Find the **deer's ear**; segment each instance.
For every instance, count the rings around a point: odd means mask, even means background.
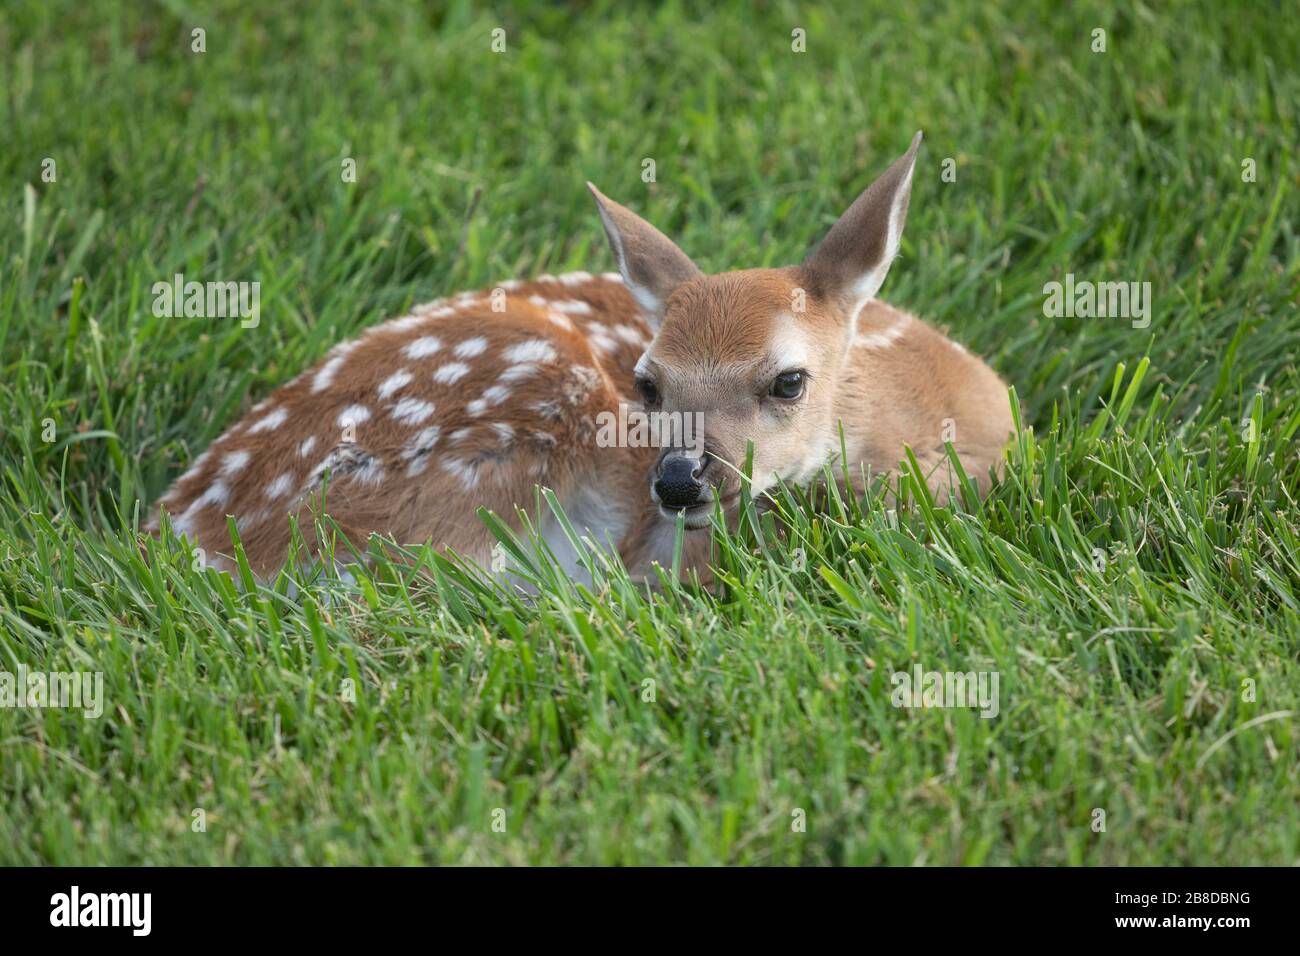
[[[623,206],[606,197],[588,181],[588,186],[595,198],[606,233],[620,272],[629,290],[656,327],[662,318],[664,306],[670,294],[680,285],[702,274],[692,261],[670,240],[646,221]]]
[[[897,256],[908,207],[913,170],[922,135],[918,130],[908,150],[862,193],[836,223],[815,251],[804,261],[803,268],[814,293],[839,301],[850,317],[855,317],[862,305],[876,295],[883,283],[893,260]]]

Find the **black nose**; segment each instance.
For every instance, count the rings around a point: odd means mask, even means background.
[[[700,462],[691,458],[675,456],[667,458],[661,462],[654,485],[654,489],[662,504],[668,507],[683,508],[697,503],[703,486],[698,479],[702,466]]]

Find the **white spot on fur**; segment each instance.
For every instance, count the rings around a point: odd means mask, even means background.
[[[224,476],[232,476],[243,470],[247,465],[251,457],[248,451],[242,450],[238,450],[226,454],[221,465],[220,473]]]
[[[510,442],[514,436],[514,428],[509,423],[503,422],[494,422],[491,427],[499,439],[504,443]]]
[[[405,424],[416,425],[426,420],[433,414],[435,407],[433,403],[413,398],[404,398],[393,407],[390,413],[392,417]]]
[[[337,419],[338,426],[342,428],[346,428],[351,425],[355,426],[365,422],[371,417],[370,409],[363,405],[355,404],[347,407],[340,413]]]
[[[407,477],[413,477],[422,473],[426,470],[430,453],[437,443],[440,436],[440,428],[436,426],[430,426],[423,429],[410,440],[400,453],[400,458],[408,462],[406,473]]]
[[[283,497],[289,493],[293,486],[293,475],[287,472],[280,475],[266,486],[265,494],[268,499],[273,500]]]
[[[555,348],[548,342],[542,339],[532,339],[511,345],[502,352],[504,360],[512,363],[529,362],[553,362],[557,356]]]
[[[550,307],[560,312],[572,315],[590,315],[593,311],[588,302],[577,300],[565,300],[552,303]]]
[[[589,324],[588,342],[601,353],[609,353],[618,350],[618,343],[607,333],[601,327],[592,328]]]
[[[587,283],[591,281],[592,277],[590,273],[583,271],[576,271],[558,276],[558,281],[566,285],[578,285]]]
[[[456,346],[454,350],[455,355],[459,358],[473,358],[483,353],[487,347],[487,339],[481,336],[477,336],[463,341]]]
[[[310,454],[310,453],[315,446],[317,440],[315,436],[310,436],[301,443],[299,450],[299,457],[305,457]]]
[[[208,506],[223,506],[229,498],[229,489],[222,481],[216,481],[205,490],[203,494],[194,500],[180,517],[173,520],[173,527],[176,534],[192,534],[194,527],[194,519],[198,512]]]
[[[434,354],[440,350],[442,346],[441,340],[433,336],[426,336],[414,340],[406,345],[402,350],[404,355],[411,359],[418,359]]]
[[[510,366],[503,371],[498,378],[498,381],[504,383],[511,383],[528,378],[536,374],[538,370],[538,366],[530,363],[524,363]]]
[[[378,388],[378,395],[381,400],[386,400],[396,391],[410,382],[414,376],[406,369],[401,369],[391,375],[382,382]]]
[[[549,310],[546,312],[546,318],[558,327],[566,331],[574,331],[575,329],[571,320],[565,315]]]
[[[384,331],[397,332],[410,331],[426,323],[430,317],[426,314],[424,315],[415,314],[391,320],[378,327]]]
[[[330,386],[346,358],[346,352],[328,359],[313,377],[312,392],[319,393]]]
[[[259,433],[265,431],[277,429],[287,419],[288,415],[286,410],[282,408],[278,408],[267,415],[250,427],[249,434]]]
[[[229,497],[229,489],[222,481],[217,481],[212,484],[196,502],[196,504],[205,505],[224,505],[227,501]]]
[[[423,304],[415,307],[413,311],[418,314],[430,320],[448,317],[455,314],[458,310],[453,306],[446,305],[444,300],[440,299],[433,302]]]
[[[477,416],[481,414],[488,408],[498,405],[510,395],[510,389],[500,385],[493,385],[484,391],[480,399],[475,400],[467,404],[466,410],[469,414]]]
[[[467,364],[460,362],[452,362],[442,366],[434,372],[432,377],[435,382],[442,384],[453,384],[469,373],[470,368]]]

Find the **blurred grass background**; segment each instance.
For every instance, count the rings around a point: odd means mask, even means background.
[[[1297,541],[1297,116],[1300,25],[1278,5],[1053,3],[779,4],[44,3],[16,0],[0,16],[0,331],[0,666],[104,671],[110,706],[104,717],[0,709],[0,862],[315,862],[1294,863],[1299,859]],[[809,567],[726,540],[721,598],[677,590],[651,601],[614,576],[597,595],[561,583],[530,606],[447,571],[435,587],[382,563],[363,595],[240,594],[169,547],[139,557],[131,522],[237,414],[351,334],[418,301],[515,276],[612,267],[584,180],[648,216],[709,271],[796,261],[919,128],[926,132],[903,251],[883,293],[988,358],[1017,390],[1028,424],[1004,486],[973,516],[918,509],[895,524],[873,506],[797,524]],[[999,669],[1003,715],[890,709],[888,674],[917,660],[930,669]],[[179,272],[188,278],[261,281],[262,323],[153,317],[150,286]],[[1043,317],[1043,285],[1070,272],[1083,279],[1152,282],[1153,322]],[[508,808],[508,833],[489,829],[494,807]],[[207,808],[208,831],[191,831],[192,809]],[[790,831],[794,808],[807,811],[807,833]],[[355,680],[357,702],[339,701],[343,678]]]

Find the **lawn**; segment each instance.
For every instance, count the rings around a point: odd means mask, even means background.
[[[1260,4],[957,3],[953,4],[654,4],[148,3],[15,0],[0,17],[0,671],[102,673],[104,713],[0,706],[0,863],[1293,864],[1300,861],[1300,381],[1299,22]],[[602,563],[590,589],[539,567],[540,595],[519,598],[426,548],[375,562],[357,584],[300,578],[246,590],[141,531],[153,500],[237,416],[348,336],[419,301],[537,273],[614,268],[584,181],[651,218],[709,271],[796,262],[919,128],[925,131],[902,254],[882,292],[985,357],[1014,387],[1023,422],[1002,482],[984,503],[940,510],[918,495],[892,513],[878,498],[832,502],[822,513],[786,494],[787,538],[757,520],[718,540],[718,592],[685,586],[650,594]],[[154,316],[152,286],[175,276],[260,283],[260,322]],[[998,674],[1000,711],[893,707],[892,674],[922,670]],[[1150,321],[1049,315],[1044,285],[1074,280],[1150,283]]]

